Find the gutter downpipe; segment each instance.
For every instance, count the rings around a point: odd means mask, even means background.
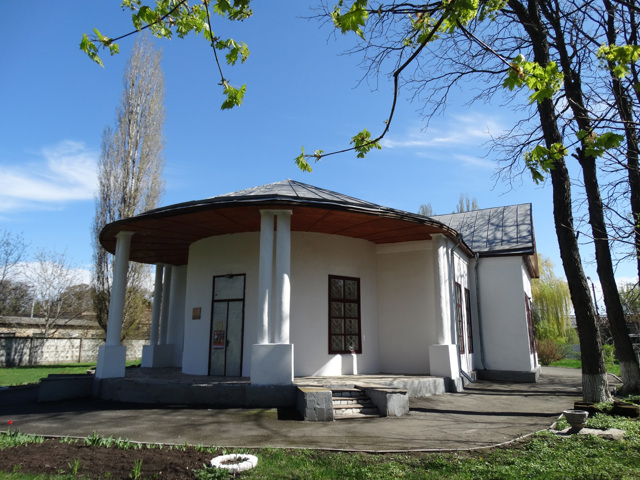
[[[457,243],[450,251],[450,280],[449,284],[450,286],[451,316],[453,328],[452,327],[453,335],[452,342],[454,338],[456,347],[459,365],[459,372],[471,383],[475,382],[474,381],[471,376],[462,369],[461,355],[458,343],[456,315],[456,308],[454,288],[455,274],[455,258],[454,253],[455,251],[463,241],[462,235],[458,234],[457,237]]]
[[[486,362],[485,357],[485,348],[483,332],[481,312],[480,295],[479,272],[479,253],[475,252],[475,271],[476,301],[477,309],[478,329],[481,351],[480,351],[483,370],[487,370]]]

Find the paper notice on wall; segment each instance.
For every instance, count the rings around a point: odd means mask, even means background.
[[[213,348],[216,349],[223,349],[225,346],[225,331],[223,330],[217,330],[213,332]]]

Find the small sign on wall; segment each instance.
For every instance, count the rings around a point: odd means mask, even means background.
[[[201,319],[201,307],[194,307],[192,311],[192,320],[197,320]]]

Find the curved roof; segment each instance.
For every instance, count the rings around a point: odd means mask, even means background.
[[[382,206],[292,180],[278,182],[205,199],[176,204],[156,209],[106,225],[100,233],[100,243],[111,253],[115,253],[116,235],[122,231],[134,232],[131,242],[130,259],[137,262],[182,265],[187,263],[189,247],[193,242],[212,236],[245,232],[258,232],[260,228],[260,209],[287,209],[292,211],[291,230],[341,235],[364,239],[379,244],[430,239],[432,234],[442,233],[453,239],[457,236],[456,230],[435,219]],[[462,242],[462,248],[471,255],[471,250]]]

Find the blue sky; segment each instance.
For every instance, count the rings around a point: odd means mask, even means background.
[[[446,114],[433,119],[428,129],[404,94],[383,148],[359,160],[352,152],[328,158],[315,165],[313,174],[299,172],[293,160],[304,144],[305,151],[343,149],[354,134],[366,127],[375,135],[382,131],[391,104],[391,86],[383,78],[375,92],[359,81],[364,73],[358,66],[360,58],[342,54],[353,44],[351,38],[332,33],[331,26],[303,18],[313,15],[308,2],[281,0],[274,2],[254,2],[254,17],[237,26],[216,18],[217,33],[247,42],[252,53],[246,65],[225,68],[225,76],[235,84],[248,83],[244,105],[237,109],[222,112],[219,78],[209,46],[199,37],[155,42],[162,48],[166,90],[166,191],[162,205],[203,198],[290,178],[395,208],[416,213],[421,203],[430,203],[436,213],[451,213],[463,192],[476,198],[481,208],[532,202],[538,251],[554,260],[557,275],[562,273],[553,223],[550,186],[536,186],[528,177],[512,186],[494,181],[495,159],[484,147],[490,135],[497,136],[514,123],[510,110],[483,104],[465,107],[465,91],[449,104]],[[40,248],[66,250],[76,264],[90,268],[92,252],[90,232],[94,208],[95,170],[104,127],[113,124],[122,89],[122,73],[133,39],[120,42],[121,55],[104,57],[105,69],[91,62],[78,48],[82,34],[96,27],[105,35],[116,36],[130,30],[129,14],[122,11],[117,0],[48,2],[36,0],[25,14],[22,2],[3,2],[0,43],[0,228],[22,234],[34,250]],[[582,249],[588,276],[596,277],[591,246]],[[618,268],[619,277],[635,277],[633,261]]]

